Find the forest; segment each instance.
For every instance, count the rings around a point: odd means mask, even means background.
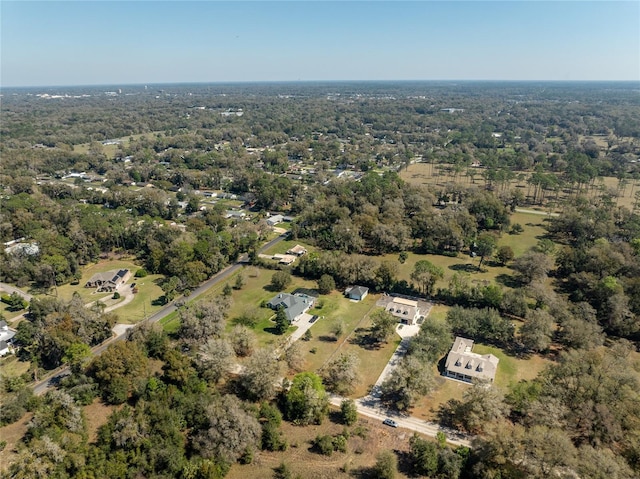
[[[0,475],[10,478],[175,478],[269,477],[632,478],[640,474],[640,102],[634,83],[496,82],[339,82],[315,83],[202,84],[59,88],[3,89],[0,132],[0,288],[4,289],[0,317],[14,333],[10,353],[1,359]],[[366,358],[389,359],[400,339],[395,318],[374,306],[387,293],[416,298],[434,305],[397,366],[379,388],[384,408],[404,419],[423,412],[442,428],[468,438],[469,447],[449,445],[443,433],[434,438],[407,433],[397,446],[372,447],[370,437],[389,432],[358,414],[357,397],[382,371],[369,372]],[[488,351],[499,352],[504,372],[510,360],[535,372],[457,388],[442,377],[445,355],[457,336],[471,338]],[[88,272],[108,263],[130,265],[143,314],[117,305],[119,293],[95,300],[84,287]],[[264,307],[270,297],[292,285],[320,296],[314,310],[330,330],[320,335],[321,319],[298,340],[283,314]],[[262,249],[281,235],[286,249],[300,242],[309,250],[290,266],[274,263]],[[371,309],[355,310],[340,292],[355,284],[369,289]],[[203,283],[240,264],[243,268],[198,299],[191,297]],[[33,386],[64,369],[68,373],[40,395]],[[296,460],[304,436],[315,470]],[[164,323],[147,319],[173,305],[175,310]],[[106,413],[98,425],[88,412],[98,407]],[[333,343],[354,348],[323,355]],[[113,340],[113,329],[126,323],[127,333]],[[284,217],[275,230],[268,220],[279,214]]]

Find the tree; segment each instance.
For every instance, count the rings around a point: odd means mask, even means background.
[[[262,433],[262,429],[254,414],[247,411],[241,401],[230,395],[226,395],[216,400],[205,409],[205,422],[202,428],[193,434],[193,445],[203,458],[212,458],[232,464],[244,455],[252,453],[259,446]]]
[[[198,355],[198,362],[204,378],[214,383],[218,382],[226,375],[233,365],[235,357],[233,348],[228,340],[217,338],[210,338],[199,348]]]
[[[421,292],[426,296],[432,296],[436,280],[444,278],[444,270],[427,260],[419,260],[415,265],[411,277],[412,281],[415,281],[420,287]]]
[[[233,288],[237,290],[240,290],[245,285],[246,281],[243,273],[241,271],[236,277]]]
[[[256,344],[256,338],[254,333],[247,327],[241,324],[237,324],[232,330],[230,336],[230,340],[234,351],[237,356],[243,357],[250,356],[254,351]]]
[[[360,379],[358,372],[359,360],[355,354],[351,353],[343,353],[338,357],[321,369],[320,374],[328,390],[334,393],[342,395],[348,394],[352,392]]]
[[[12,292],[6,301],[9,307],[8,309],[11,311],[18,311],[22,309],[25,309],[28,305],[27,301],[24,300],[21,295],[17,292]]]
[[[467,431],[473,433],[477,433],[481,432],[491,424],[505,417],[508,413],[509,409],[505,402],[502,393],[494,386],[482,381],[478,381],[473,386],[464,392],[462,402],[458,403],[454,411],[454,420]]]
[[[229,301],[221,297],[218,297],[214,299],[206,302],[201,302],[184,307],[179,309],[180,325],[178,335],[188,343],[197,344],[202,344],[212,337],[217,338],[221,337],[225,327],[225,318],[229,305]]]
[[[346,426],[350,426],[356,423],[357,419],[357,407],[355,403],[352,399],[343,399],[341,403],[340,409],[341,419]]]
[[[304,369],[305,361],[304,356],[299,343],[298,342],[294,342],[284,348],[283,358],[288,367],[290,371],[296,372],[300,372]]]
[[[120,341],[110,346],[100,355],[94,358],[88,368],[88,375],[96,379],[105,401],[111,404],[122,404],[127,398],[134,385],[147,374],[148,360],[136,342]]]
[[[413,472],[421,476],[433,477],[438,471],[438,447],[436,443],[423,439],[415,433],[410,439],[409,444],[410,448],[409,455],[412,465]]]
[[[288,287],[292,281],[291,276],[289,272],[282,270],[284,271],[278,271],[273,274],[271,280],[270,284],[270,288],[274,291],[281,291]]]
[[[395,478],[397,470],[397,456],[391,451],[384,451],[377,455],[377,460],[371,471],[372,476],[378,479],[391,479]]]
[[[161,284],[161,288],[164,293],[164,299],[165,305],[174,300],[178,293],[178,289],[180,288],[182,283],[180,279],[176,276],[172,276],[172,277],[165,281]]]
[[[328,294],[336,288],[335,280],[332,275],[327,274],[323,274],[317,282],[318,288],[319,293],[324,294]]]
[[[284,308],[280,307],[277,311],[275,321],[276,326],[275,328],[276,334],[281,335],[285,333],[288,329],[290,325],[289,319],[288,319]]]
[[[293,380],[290,388],[285,397],[285,415],[287,419],[299,425],[320,424],[328,411],[328,398],[320,377],[314,373],[310,372],[304,372],[296,375]]]
[[[476,242],[476,246],[475,250],[476,254],[480,256],[480,261],[478,267],[479,272],[484,261],[484,260],[491,257],[496,247],[496,241],[495,236],[489,233],[482,233],[478,238]]]
[[[504,245],[499,247],[497,251],[495,256],[497,260],[501,265],[505,265],[509,262],[514,258],[514,253],[511,247],[507,245]]]
[[[529,251],[518,258],[513,262],[512,267],[516,271],[518,280],[527,285],[531,283],[535,280],[539,280],[544,279],[552,267],[553,263],[551,259],[545,254],[533,251]]]
[[[70,369],[75,373],[79,373],[82,369],[82,365],[85,361],[85,360],[91,356],[91,349],[87,344],[83,343],[73,343],[66,349],[63,357],[62,362],[69,365]]]
[[[267,400],[272,399],[275,395],[277,386],[280,376],[280,366],[277,358],[273,352],[267,349],[259,349],[251,356],[247,362],[244,370],[239,379],[242,388],[248,398],[255,400]]]
[[[282,438],[282,434],[279,429],[282,421],[282,416],[280,412],[276,407],[265,401],[261,403],[259,413],[259,420],[262,425],[262,439],[261,443],[262,449],[272,451],[278,451],[285,450],[287,446],[286,441]]]
[[[528,313],[526,323],[519,329],[520,338],[525,348],[531,351],[538,352],[545,351],[550,346],[553,332],[554,322],[550,314],[544,310],[536,309]]]
[[[431,367],[425,364],[416,356],[411,355],[405,357],[401,362],[399,366],[394,369],[389,377],[381,386],[381,400],[386,404],[400,411],[405,411],[412,407],[419,398],[429,393],[435,387],[435,380]]]
[[[371,338],[378,343],[387,342],[390,337],[394,333],[397,322],[396,318],[388,312],[382,309],[380,309],[371,314],[372,324],[370,331]]]

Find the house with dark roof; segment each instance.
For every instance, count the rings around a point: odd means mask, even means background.
[[[460,337],[456,337],[453,345],[447,356],[445,367],[445,376],[467,382],[471,382],[475,379],[487,380],[493,382],[496,373],[499,360],[496,356],[489,354],[482,355],[472,352],[473,340]]]
[[[369,291],[369,288],[362,286],[351,286],[345,289],[345,294],[348,298],[353,300],[360,301],[364,299],[367,295]]]
[[[127,269],[122,269],[118,270],[113,270],[101,273],[96,273],[89,279],[85,285],[86,288],[96,288],[98,292],[111,292],[116,290],[119,286],[127,281],[131,277],[131,272]]]
[[[290,323],[295,321],[313,306],[315,298],[305,294],[299,294],[279,293],[267,303],[267,306],[275,311],[283,308],[286,316]]]

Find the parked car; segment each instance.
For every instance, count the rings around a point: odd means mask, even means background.
[[[398,426],[398,424],[393,420],[389,418],[386,418],[383,422],[383,424],[392,427],[397,428]]]

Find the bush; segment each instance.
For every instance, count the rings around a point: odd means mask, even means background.
[[[333,454],[334,450],[333,437],[329,435],[322,436],[317,436],[313,442],[313,445],[318,451],[320,453],[327,456],[331,456]]]
[[[134,277],[138,278],[142,278],[147,276],[148,274],[148,272],[143,268],[139,268],[134,275]]]
[[[116,300],[119,299],[120,299],[121,296],[119,292],[115,291],[112,297],[112,299]]]
[[[320,453],[327,456],[331,456],[335,451],[343,452],[347,452],[347,436],[343,433],[335,436],[327,435],[321,436],[317,436],[313,442],[313,445],[317,450]]]

